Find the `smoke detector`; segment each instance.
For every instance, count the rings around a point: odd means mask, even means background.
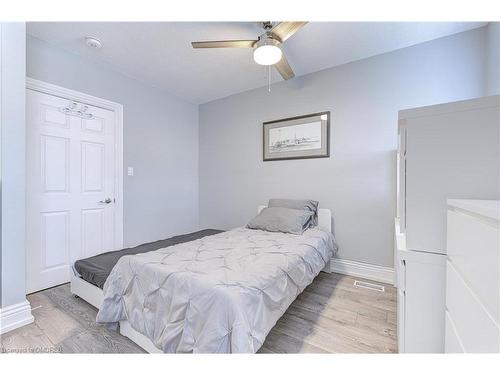
[[[94,49],[98,49],[102,48],[102,44],[100,40],[96,38],[88,36],[86,37],[85,38],[85,42],[87,46]]]

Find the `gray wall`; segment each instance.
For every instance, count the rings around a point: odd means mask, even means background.
[[[482,28],[326,70],[274,85],[270,94],[265,88],[253,90],[208,103],[200,106],[200,223],[202,227],[228,228],[244,224],[255,214],[256,206],[274,197],[318,199],[322,207],[331,208],[335,221],[335,230],[340,249],[340,258],[387,266],[393,266],[393,221],[395,214],[396,180],[397,116],[400,109],[483,96],[485,83],[484,68],[485,29]],[[287,117],[311,113],[320,111],[332,111],[331,157],[326,159],[262,162],[262,122]]]
[[[27,76],[120,103],[124,106],[124,240],[126,246],[141,243],[195,230],[198,226],[198,106],[187,102],[169,94],[150,87],[119,73],[106,64],[98,63],[64,51],[28,35],[27,42]],[[134,177],[128,177],[126,171],[127,166],[134,167]]]
[[[26,140],[25,133],[25,23],[0,23],[1,47],[0,82],[1,157],[1,271],[0,306],[4,307],[25,301],[25,178],[26,174],[25,161]]]
[[[487,26],[486,47],[486,68],[487,74],[486,91],[486,95],[496,95],[500,94],[500,22],[492,22]]]

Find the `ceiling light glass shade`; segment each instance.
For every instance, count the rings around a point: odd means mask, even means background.
[[[278,46],[270,44],[264,44],[266,45],[261,45],[254,49],[253,57],[256,63],[260,65],[272,65],[277,63],[281,60],[282,56],[282,51]]]

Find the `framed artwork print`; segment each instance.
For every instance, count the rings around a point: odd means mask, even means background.
[[[317,158],[329,157],[330,147],[330,112],[322,112],[278,120],[263,122],[263,161]]]

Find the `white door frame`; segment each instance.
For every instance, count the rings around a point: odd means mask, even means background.
[[[115,223],[115,236],[114,243],[115,249],[123,249],[123,105],[107,100],[45,82],[28,77],[26,77],[26,88],[32,90],[66,99],[84,103],[93,106],[112,111],[115,113],[115,183]]]

